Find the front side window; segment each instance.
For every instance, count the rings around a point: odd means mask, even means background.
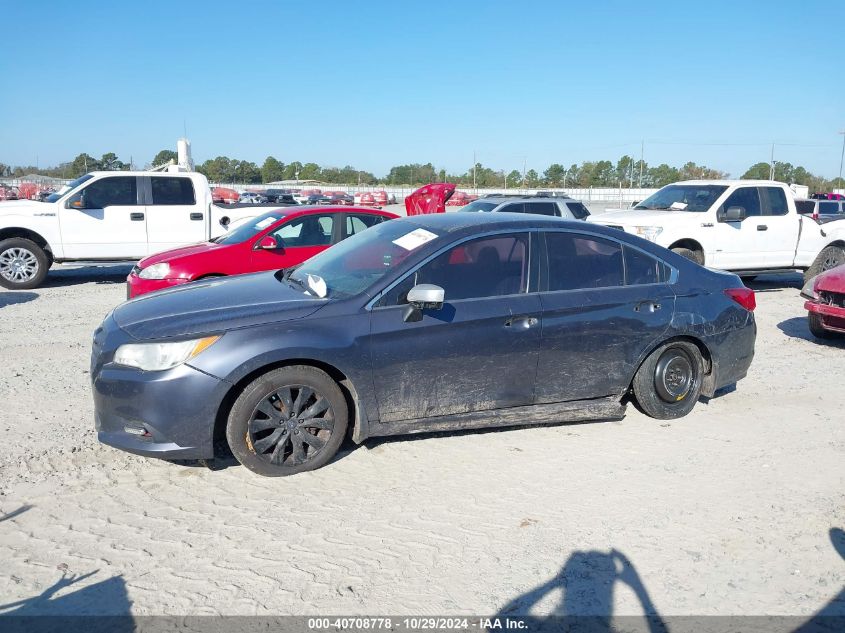
[[[624,285],[624,268],[622,247],[619,243],[593,236],[586,236],[563,232],[548,232],[546,236],[548,258],[547,289],[551,291],[598,288],[620,286]]]
[[[417,284],[433,284],[443,288],[446,301],[502,296],[526,292],[528,283],[529,245],[528,233],[486,237],[462,243],[431,260],[412,273],[383,296],[377,305],[384,306],[407,304],[407,293]]]
[[[159,177],[151,176],[152,200],[152,205],[195,205],[195,195],[192,181],[188,178],[172,177]]]
[[[273,235],[283,240],[285,247],[327,246],[331,244],[334,217],[331,213],[323,215],[309,215],[296,218],[286,223],[274,231]]]
[[[740,207],[744,209],[747,216],[757,216],[761,215],[761,209],[757,187],[741,187],[732,193],[724,203],[722,209],[726,210],[731,207]]]
[[[93,182],[80,192],[84,202],[84,207],[88,209],[103,209],[109,206],[130,206],[138,204],[137,195],[137,182],[135,176],[124,176],[120,177],[107,177]]]
[[[762,215],[771,216],[775,216],[786,215],[788,211],[787,199],[783,189],[776,187],[761,187],[759,191],[761,202]]]

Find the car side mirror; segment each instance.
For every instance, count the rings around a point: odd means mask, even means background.
[[[740,222],[747,218],[747,213],[745,208],[740,206],[731,206],[725,210],[722,216],[722,222]]]
[[[256,249],[267,250],[284,250],[284,245],[281,239],[275,236],[271,235],[267,235],[260,240],[256,246]]]
[[[75,195],[68,199],[66,203],[65,207],[71,209],[76,209],[81,210],[85,208],[84,200],[81,193]]]
[[[405,311],[402,319],[406,322],[417,322],[421,320],[423,315],[423,310],[428,309],[438,310],[443,307],[445,292],[443,288],[439,286],[431,284],[418,284],[412,288],[408,293],[407,299],[409,304]]]

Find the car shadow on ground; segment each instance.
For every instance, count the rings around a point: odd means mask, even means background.
[[[56,288],[88,283],[94,283],[99,285],[108,284],[124,284],[132,268],[132,263],[106,266],[90,266],[69,268],[59,267],[51,269],[41,288]]]
[[[845,349],[845,335],[838,338],[824,339],[817,338],[810,332],[806,316],[802,317],[794,317],[783,321],[777,324],[778,329],[791,338],[795,338],[804,340],[823,347],[829,347]]]
[[[20,304],[35,300],[40,296],[36,293],[23,291],[14,291],[12,292],[0,292],[0,309],[12,305]]]
[[[803,286],[803,275],[799,273],[791,273],[793,274],[771,275],[761,275],[750,281],[744,282],[747,287],[755,291],[755,293],[762,292],[773,292],[780,291],[791,288],[800,290]]]

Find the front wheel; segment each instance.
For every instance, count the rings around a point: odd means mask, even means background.
[[[698,347],[690,342],[682,341],[674,341],[661,346],[648,356],[635,375],[632,386],[636,401],[645,413],[651,417],[659,419],[673,419],[683,417],[691,411],[701,394],[703,374],[703,361]]]
[[[830,331],[823,326],[822,319],[820,315],[816,313],[808,312],[808,326],[810,331],[816,338],[825,339],[832,339],[839,338],[841,335],[835,332]]]
[[[323,371],[314,367],[299,365],[273,370],[259,377],[247,386],[234,403],[227,422],[226,435],[231,450],[240,463],[257,474],[268,476],[284,476],[315,469],[327,464],[338,450],[345,436],[348,419],[348,412],[346,400],[338,384]]]
[[[16,289],[23,290],[35,288],[43,282],[50,266],[50,262],[44,250],[32,241],[24,238],[11,238],[0,241],[0,286],[9,289]]]
[[[804,272],[804,283],[821,273],[841,265],[845,263],[845,249],[838,246],[826,246],[819,254],[811,266]]]

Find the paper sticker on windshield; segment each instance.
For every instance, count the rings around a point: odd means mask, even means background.
[[[684,210],[687,208],[688,204],[683,202],[674,202],[670,205],[670,209],[675,210]]]
[[[255,228],[259,230],[265,228],[275,222],[277,218],[270,217],[256,223]]]
[[[413,250],[426,243],[438,237],[436,234],[420,228],[413,231],[393,241],[393,243],[402,248],[409,251]]]

